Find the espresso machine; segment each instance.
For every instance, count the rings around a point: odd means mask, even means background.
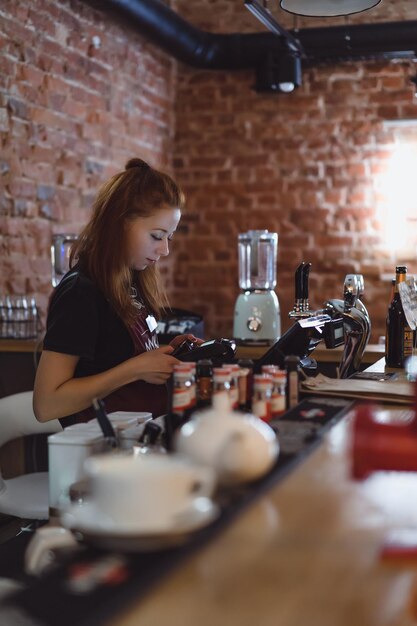
[[[263,230],[251,230],[238,236],[239,286],[242,291],[238,297],[235,305],[233,337],[239,344],[256,345],[269,345],[276,342],[281,334],[280,308],[278,298],[275,292],[278,242],[278,234]]]
[[[309,288],[308,281],[311,264],[302,262],[295,271],[295,300],[294,307],[288,316],[295,322],[282,336],[256,363],[256,369],[260,372],[262,365],[273,364],[284,367],[286,355],[297,355],[300,359],[300,366],[307,375],[317,375],[317,363],[310,355],[318,344],[323,341],[328,349],[343,345],[344,347],[338,370],[340,378],[348,378],[359,370],[363,355],[371,334],[371,323],[368,311],[361,299],[364,292],[363,275],[346,274],[343,289],[343,299],[328,299],[320,310],[311,310],[309,303]]]

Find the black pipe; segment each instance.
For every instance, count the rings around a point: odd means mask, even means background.
[[[226,34],[217,34],[198,29],[178,15],[160,0],[84,0],[89,4],[98,9],[107,11],[129,23],[146,38],[179,60],[191,66],[209,69],[244,69],[254,67],[271,51],[280,54],[286,50],[285,38],[270,33]],[[317,63],[330,61],[368,59],[417,58],[417,21],[406,21],[303,29],[289,32],[300,41],[305,51],[305,61],[310,65]]]
[[[265,33],[256,33],[242,34],[238,33],[224,34],[217,34],[198,29],[173,11],[160,0],[84,0],[90,5],[100,10],[104,10],[112,15],[131,25],[147,39],[173,56],[180,61],[191,66],[209,69],[245,69],[255,66],[266,54],[271,49],[279,52],[285,49],[283,38]]]
[[[368,24],[348,25],[303,29],[299,31],[298,36],[303,45],[310,64],[324,61],[374,59],[417,58],[417,21],[403,21]]]

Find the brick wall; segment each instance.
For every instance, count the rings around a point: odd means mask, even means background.
[[[376,211],[377,191],[374,177],[382,171],[393,138],[381,121],[417,117],[416,99],[408,78],[416,72],[413,63],[346,63],[303,70],[303,86],[290,96],[258,94],[252,90],[253,72],[198,71],[177,63],[135,33],[77,0],[3,0],[0,9],[0,128],[2,147],[0,158],[0,292],[35,294],[44,311],[50,288],[49,247],[52,233],[78,230],[87,219],[91,201],[99,184],[137,153],[157,166],[174,169],[188,196],[188,207],[171,256],[163,268],[173,304],[205,313],[208,336],[231,336],[234,301],[237,295],[237,233],[252,228],[266,228],[279,232],[278,288],[285,328],[293,297],[293,270],[300,260],[312,261],[311,292],[313,306],[319,306],[326,297],[340,297],[343,278],[347,272],[363,272],[366,283],[366,299],[374,324],[374,338],[383,333],[389,286],[381,280],[381,273],[392,270],[395,262],[384,247]],[[174,7],[196,26],[218,32],[263,30],[239,0],[176,0]],[[376,9],[354,18],[354,22],[417,19],[415,0],[386,0]],[[275,7],[277,18],[287,27],[293,26],[293,19]],[[300,28],[321,23],[309,20],[299,20]],[[410,271],[417,271],[415,259],[409,259]],[[95,50],[92,37],[100,37],[100,47]],[[341,20],[326,20],[329,25]]]
[[[238,293],[237,270],[237,234],[250,228],[265,228],[279,233],[278,292],[283,314],[283,326],[288,328],[287,314],[293,303],[293,271],[301,260],[312,261],[310,297],[314,307],[320,307],[327,297],[341,297],[345,273],[364,273],[367,303],[373,322],[373,340],[385,333],[385,319],[390,285],[380,277],[386,272],[393,272],[395,261],[384,245],[379,217],[376,212],[377,196],[376,175],[382,171],[392,143],[392,134],[381,125],[384,119],[417,118],[417,102],[409,78],[415,74],[415,64],[406,62],[377,62],[342,63],[303,70],[303,86],[291,95],[256,94],[252,88],[254,77],[252,72],[211,72],[180,67],[177,97],[176,173],[187,191],[189,215],[185,217],[186,236],[179,235],[176,242],[177,278],[174,293],[175,300],[187,299],[191,307],[204,313],[208,320],[209,334],[231,336],[234,303]],[[178,9],[197,26],[218,32],[256,30],[255,20],[239,2],[210,1],[210,14],[205,1],[190,3],[180,0]],[[413,1],[384,1],[380,7],[356,17],[354,21],[417,19],[417,9]],[[278,18],[290,27],[293,20],[281,11]],[[415,256],[409,260],[409,271],[417,271]],[[299,25],[305,27],[318,24],[310,18]],[[341,21],[326,20],[330,25]]]
[[[0,5],[0,128],[2,147],[0,158],[0,293],[35,295],[44,313],[51,286],[49,251],[52,233],[78,232],[88,218],[92,199],[100,183],[123,166],[130,156],[140,155],[155,165],[167,169],[171,167],[174,115],[173,103],[177,63],[124,26],[113,24],[110,18],[94,11],[82,2],[62,0],[5,0]],[[99,48],[94,48],[93,37],[99,38]]]

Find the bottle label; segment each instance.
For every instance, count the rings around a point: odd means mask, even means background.
[[[404,346],[403,350],[404,358],[408,358],[407,357],[412,355],[413,353],[413,336],[414,334],[410,327],[406,326],[404,329]]]
[[[175,389],[173,394],[172,407],[174,414],[185,410],[189,407],[190,403],[190,394],[188,389]]]
[[[277,417],[283,413],[284,411],[285,413],[286,405],[286,398],[285,394],[273,394],[271,400],[271,409],[272,415],[273,417]]]

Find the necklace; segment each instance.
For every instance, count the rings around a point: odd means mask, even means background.
[[[132,299],[134,305],[139,309],[140,309],[144,308],[144,304],[142,300],[138,295],[138,294],[137,290],[135,286],[131,286],[130,289],[130,295]]]

